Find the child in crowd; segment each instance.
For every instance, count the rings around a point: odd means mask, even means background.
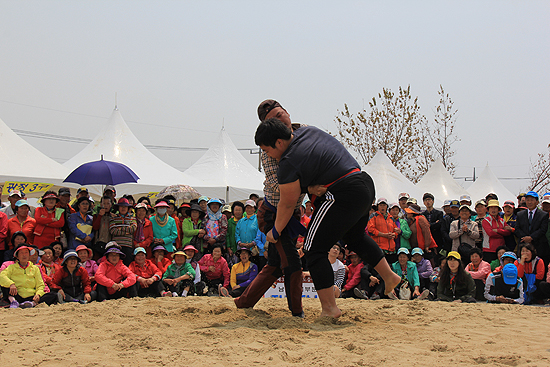
[[[67,251],[62,262],[62,268],[54,274],[52,281],[52,288],[57,291],[57,295],[58,303],[73,302],[79,302],[84,304],[92,301],[95,297],[95,292],[92,293],[91,283],[87,271],[79,264],[81,260],[75,251]]]
[[[162,296],[170,296],[177,297],[179,296],[186,297],[193,283],[195,276],[195,271],[191,265],[191,264],[186,261],[188,258],[186,253],[182,251],[178,251],[173,254],[173,262],[167,269],[162,278],[162,280],[170,292],[164,292]]]
[[[137,291],[135,286],[136,280],[135,274],[131,272],[129,268],[125,266],[121,260],[125,255],[114,241],[112,241],[106,245],[109,247],[105,254],[107,259],[102,261],[96,273],[95,278],[97,285],[97,301],[100,302],[109,299],[118,299],[126,296],[131,298],[137,296]]]

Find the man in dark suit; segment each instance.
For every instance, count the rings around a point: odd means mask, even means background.
[[[520,245],[523,243],[532,243],[537,251],[537,255],[544,260],[546,267],[549,263],[550,259],[550,247],[546,235],[548,228],[549,217],[548,213],[538,208],[539,198],[537,193],[533,191],[529,191],[525,197],[525,202],[528,210],[524,210],[518,213],[517,218],[515,234],[518,238]]]

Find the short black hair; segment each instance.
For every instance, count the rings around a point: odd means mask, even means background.
[[[150,205],[151,205],[151,202],[149,198],[145,196],[143,196],[138,199],[137,203],[146,202]]]
[[[260,198],[258,194],[252,193],[249,195],[249,199],[258,198],[258,199]]]
[[[245,208],[245,207],[243,203],[239,201],[235,201],[231,206],[231,213],[233,214],[235,207],[239,206],[240,207],[243,209],[243,213]]]
[[[282,122],[278,119],[274,118],[271,118],[260,123],[256,131],[255,136],[255,144],[259,146],[267,146],[275,148],[276,142],[279,139],[288,140],[291,138],[292,134],[291,130]]]
[[[473,247],[470,251],[469,254],[470,258],[473,254],[477,254],[481,257],[479,258],[483,258],[483,253],[481,249],[477,247]]]
[[[495,253],[497,253],[501,250],[509,251],[508,250],[508,248],[504,245],[500,245],[502,246],[498,246],[496,249]]]

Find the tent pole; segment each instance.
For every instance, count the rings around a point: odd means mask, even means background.
[[[225,199],[226,205],[229,201],[229,186],[226,186],[226,192]]]

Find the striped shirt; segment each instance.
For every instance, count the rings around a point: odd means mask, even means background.
[[[123,216],[117,213],[110,220],[109,225],[109,229],[112,236],[112,241],[115,241],[118,245],[128,247],[133,247],[133,235],[137,228],[137,224],[136,220],[134,216],[130,214]]]

